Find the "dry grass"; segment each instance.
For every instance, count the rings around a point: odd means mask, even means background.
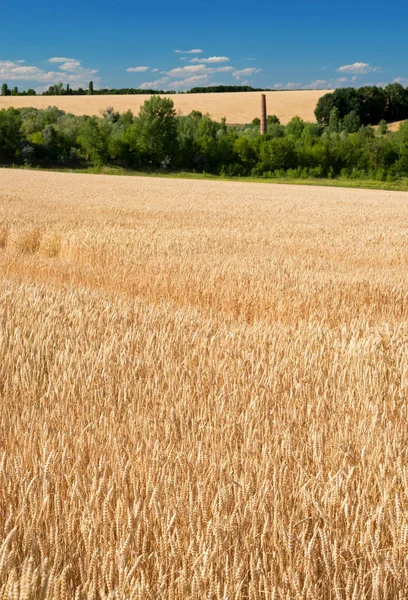
[[[408,534],[407,407],[408,361],[407,248],[408,206],[406,193],[61,174],[1,170],[0,175],[0,222],[8,235],[0,250],[0,383],[1,405],[0,434],[0,598],[22,600],[113,599],[320,600],[405,599],[408,595]],[[31,254],[20,244],[30,230],[41,232],[39,248]]]
[[[249,93],[199,94],[171,95],[178,113],[182,115],[188,114],[193,110],[199,110],[217,120],[226,117],[228,123],[236,123],[241,124],[251,122],[255,117],[260,116],[260,92],[250,92]],[[0,97],[0,109],[12,106],[17,108],[32,106],[38,108],[46,108],[50,106],[57,106],[63,110],[77,115],[94,114],[98,115],[109,106],[113,106],[116,111],[125,112],[130,109],[136,115],[144,101],[151,97],[148,95],[111,95],[101,96],[9,97]],[[308,121],[315,121],[314,112],[318,99],[330,90],[310,90],[306,91],[280,91],[266,93],[268,114],[276,114],[285,125],[295,114]]]

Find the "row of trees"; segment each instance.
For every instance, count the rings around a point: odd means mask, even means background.
[[[265,91],[265,90],[253,88],[250,86],[224,86],[224,85],[204,87],[195,87],[186,92],[177,92],[173,90],[164,91],[160,90],[133,88],[105,88],[95,89],[92,81],[90,81],[87,90],[81,87],[74,89],[70,87],[69,83],[65,85],[61,82],[51,86],[39,95],[51,96],[72,95],[80,96],[83,95],[160,95],[170,95],[178,93],[213,93],[236,92]],[[38,95],[34,89],[19,91],[18,86],[10,89],[5,82],[1,89],[2,96],[17,96]]]
[[[268,89],[258,88],[254,88],[250,86],[246,85],[216,85],[218,86],[195,87],[191,88],[187,93],[215,93],[238,92],[243,92],[266,91],[273,91]]]
[[[119,165],[123,167],[186,170],[233,176],[347,177],[358,178],[393,179],[408,175],[408,121],[402,124],[397,133],[388,132],[386,123],[382,124],[380,131],[360,124],[358,115],[347,115],[342,119],[336,107],[331,111],[328,124],[308,123],[296,116],[284,127],[275,116],[268,117],[268,133],[260,136],[257,121],[242,127],[229,127],[224,120],[217,122],[196,110],[186,117],[177,116],[172,99],[154,96],[142,106],[137,118],[129,111],[121,115],[109,107],[99,118],[67,114],[55,107],[44,110],[29,108],[17,110],[12,108],[0,111],[0,163],[5,164],[16,163],[49,166]]]
[[[388,121],[396,121],[408,119],[408,88],[404,88],[401,84],[397,83],[387,85],[385,88],[374,86],[366,86],[359,88],[340,88],[331,93],[327,93],[319,99],[315,111],[315,115],[318,122],[328,126],[332,110],[336,108],[341,119],[351,113],[357,115],[362,125],[377,125],[381,119]]]

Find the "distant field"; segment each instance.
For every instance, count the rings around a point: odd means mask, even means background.
[[[242,124],[250,122],[256,117],[260,117],[260,92],[248,92],[246,93],[198,94],[172,95],[176,109],[182,116],[188,114],[193,110],[198,110],[208,114],[217,121],[225,116],[229,124]],[[0,109],[12,106],[17,108],[31,106],[38,108],[45,108],[49,106],[57,106],[63,110],[78,115],[98,115],[109,106],[120,112],[124,112],[130,109],[137,114],[141,105],[151,97],[148,95],[103,96],[7,97],[0,96]],[[313,90],[309,91],[288,91],[266,92],[268,115],[276,114],[284,125],[292,118],[297,115],[307,121],[315,121],[314,112],[318,99],[330,90]]]
[[[395,192],[53,173],[0,169],[0,597],[4,599],[81,600],[249,600],[385,600],[408,598],[408,427],[407,194]]]

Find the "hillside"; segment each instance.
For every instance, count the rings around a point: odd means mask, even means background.
[[[260,92],[237,92],[239,93],[190,94],[172,95],[177,111],[182,115],[188,114],[193,110],[198,110],[204,113],[209,113],[212,118],[218,120],[226,117],[228,123],[235,124],[245,124],[260,114]],[[109,106],[120,112],[124,112],[130,109],[137,114],[141,105],[151,96],[147,95],[120,95],[99,96],[32,96],[26,97],[0,96],[0,109],[12,106],[17,108],[32,106],[38,108],[45,108],[51,105],[60,107],[64,111],[79,115],[97,115]],[[297,115],[308,121],[315,121],[314,110],[319,98],[329,90],[309,90],[307,91],[286,91],[266,92],[268,114],[276,114],[284,125],[294,116]]]

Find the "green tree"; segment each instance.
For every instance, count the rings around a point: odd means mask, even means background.
[[[408,144],[404,144],[400,149],[399,155],[399,159],[397,163],[397,170],[401,175],[408,176]]]
[[[90,81],[89,84],[88,89],[88,93],[89,95],[93,95],[94,93],[94,88],[93,81]]]
[[[268,140],[261,144],[260,149],[260,159],[259,166],[261,171],[266,171],[285,170],[297,167],[297,157],[294,143],[291,139],[285,138],[280,138],[276,139]]]
[[[335,133],[333,132],[338,132],[340,128],[340,113],[339,109],[335,106],[331,111],[330,113],[329,122],[329,128],[330,132]]]
[[[317,123],[306,123],[303,129],[302,134],[302,138],[305,142],[312,143],[319,139],[323,132],[323,127]]]
[[[286,134],[289,135],[293,136],[294,139],[299,139],[301,136],[304,128],[306,124],[304,120],[302,120],[299,116],[295,116],[290,120],[286,126]]]
[[[6,96],[9,95],[9,92],[7,83],[3,83],[2,86],[2,96]]]
[[[108,144],[106,135],[101,128],[96,117],[86,119],[79,132],[78,140],[86,159],[91,161],[96,165],[101,165],[105,163],[108,153]]]
[[[249,174],[251,170],[256,164],[258,155],[258,150],[256,142],[252,139],[241,136],[236,139],[234,143],[234,149],[241,163],[244,167]]]
[[[315,111],[316,120],[320,124],[324,126],[329,126],[330,114],[335,105],[334,99],[332,93],[327,93],[321,97],[318,101]]]
[[[384,135],[388,133],[388,127],[387,123],[385,119],[381,119],[378,125],[378,130],[381,135]]]
[[[368,124],[375,125],[383,118],[386,112],[386,94],[383,88],[375,86],[365,86],[357,90],[360,98],[360,103],[358,111],[362,124]]]
[[[135,121],[135,128],[138,139],[138,146],[141,152],[151,164],[158,166],[164,161],[170,161],[174,159],[176,153],[177,139],[177,130],[176,113],[173,100],[157,96],[153,96],[144,103],[140,110],[138,118]],[[201,118],[198,123],[202,122]]]
[[[21,127],[22,124],[20,112],[12,107],[8,109],[0,110],[0,160],[5,161],[11,161],[16,160],[22,138]]]
[[[408,119],[408,88],[404,88],[400,83],[393,83],[385,86],[386,102],[386,108],[384,117],[390,121]]]
[[[275,115],[268,115],[267,118],[267,124],[269,125],[278,124],[279,126],[280,122],[279,118]]]
[[[348,133],[354,133],[358,131],[361,125],[361,121],[359,116],[356,111],[353,110],[344,117],[343,122],[343,126],[344,130]]]

